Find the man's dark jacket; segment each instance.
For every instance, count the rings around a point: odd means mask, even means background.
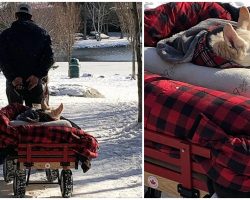
[[[12,23],[11,27],[3,31],[0,35],[0,68],[3,72],[7,80],[10,81],[14,80],[17,77],[21,77],[26,80],[30,75],[34,75],[41,78],[47,75],[50,68],[54,64],[53,53],[51,46],[51,41],[50,37],[46,31],[38,26],[31,20],[22,21],[18,20]]]

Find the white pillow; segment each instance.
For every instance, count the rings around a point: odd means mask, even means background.
[[[172,64],[162,60],[160,56],[156,53],[156,48],[152,47],[144,47],[144,62],[145,70],[154,73],[165,76],[171,79],[180,81],[188,83],[195,85],[226,92],[241,95],[250,98],[250,69],[241,68],[219,69],[195,65],[191,63],[177,64]]]
[[[65,120],[61,120],[46,122],[42,122],[32,123],[19,120],[12,120],[9,125],[12,126],[18,126],[27,125],[42,126],[61,126],[72,127],[71,123],[69,121]]]

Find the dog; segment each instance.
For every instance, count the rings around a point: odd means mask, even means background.
[[[62,103],[55,109],[49,107],[46,102],[46,99],[43,99],[40,106],[40,104],[35,104],[35,107],[31,108],[20,114],[16,117],[16,120],[23,121],[31,123],[44,122],[56,121],[60,120],[62,111],[63,111],[63,105]]]
[[[247,7],[241,7],[239,13],[239,17],[236,30],[235,30],[231,24],[226,24],[223,29],[224,30],[220,32],[215,35],[211,35],[210,38],[210,45],[215,54],[243,66],[248,67],[250,66],[250,16],[249,11]]]
[[[42,112],[43,112],[49,116],[55,121],[55,120],[59,120],[64,107],[63,106],[62,102],[56,109],[54,109],[49,107],[47,103],[47,100],[45,99],[43,99],[41,103],[41,108]]]

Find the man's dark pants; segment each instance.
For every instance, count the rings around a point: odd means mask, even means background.
[[[38,85],[32,89],[30,91],[26,89],[22,90],[16,90],[10,81],[6,81],[6,93],[8,100],[9,104],[14,103],[18,103],[23,104],[24,101],[25,103],[25,105],[31,107],[32,107],[32,103],[40,104],[44,96],[44,91],[45,85],[41,82],[43,81],[39,81]]]

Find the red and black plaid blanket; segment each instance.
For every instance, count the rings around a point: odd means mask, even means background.
[[[98,155],[98,143],[96,139],[92,136],[83,131],[83,130],[71,127],[57,126],[50,127],[46,126],[35,126],[31,125],[21,126],[14,127],[9,125],[10,121],[14,119],[19,114],[27,110],[29,108],[19,104],[12,104],[5,107],[0,110],[0,145],[1,149],[12,147],[16,147],[20,143],[27,143],[34,144],[39,143],[50,144],[54,143],[55,144],[65,143],[72,144],[76,144],[75,151],[81,156],[85,157],[89,159],[96,158]]]
[[[212,156],[212,160],[199,160],[210,178],[222,186],[245,192],[250,192],[250,100],[244,97],[195,86],[185,83],[166,79],[157,75],[145,75],[145,87],[144,92],[145,96],[144,103],[144,112],[145,116],[144,123],[145,128],[164,134],[186,139],[203,146],[211,148]],[[164,147],[156,144],[150,144],[150,141],[145,141],[145,145],[153,146],[163,151],[168,149]]]
[[[157,42],[164,38],[168,38],[174,34],[190,28],[194,26],[200,22],[209,18],[217,18],[229,20],[232,20],[230,13],[217,3],[213,2],[170,2],[172,3],[167,3],[158,7],[153,9],[145,10],[144,15],[144,40],[145,46],[156,46]]]

